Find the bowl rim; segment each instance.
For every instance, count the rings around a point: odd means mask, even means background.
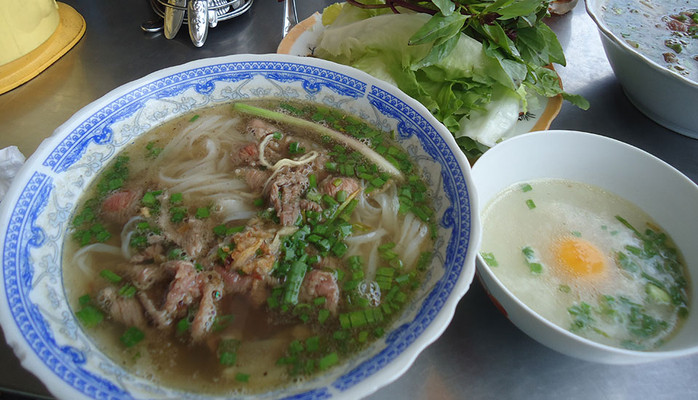
[[[487,278],[496,284],[498,289],[504,292],[509,300],[526,313],[528,318],[532,318],[537,322],[559,335],[593,349],[603,351],[613,355],[632,357],[638,360],[649,361],[678,357],[698,353],[698,345],[681,349],[671,350],[663,350],[659,349],[647,351],[625,349],[600,343],[575,334],[557,325],[540,315],[515,295],[496,275],[478,251],[476,255],[477,260],[476,264],[478,275],[485,274]],[[619,140],[595,133],[571,130],[558,129],[554,130],[538,131],[512,138],[499,144],[482,156],[473,166],[473,180],[478,173],[478,161],[497,156],[497,148],[505,150],[513,146],[524,146],[528,141],[537,140],[541,137],[547,136],[571,138],[575,140],[594,140],[606,146],[615,146],[623,151],[636,153],[675,174],[682,177],[684,181],[698,191],[698,185],[676,168],[661,159],[646,151]],[[486,202],[479,198],[482,203],[480,211],[486,206]],[[547,345],[545,342],[541,341],[542,344]]]
[[[598,8],[603,7],[602,2],[607,0],[584,0],[587,13],[595,23],[600,33],[617,45],[624,49],[628,53],[636,58],[641,60],[657,72],[671,79],[676,79],[698,90],[698,76],[695,81],[663,66],[658,63],[631,46],[624,40],[616,35],[612,31],[605,23],[602,18],[597,12]]]
[[[55,130],[53,134],[43,141],[17,174],[0,207],[0,218],[1,226],[0,237],[4,242],[9,217],[20,193],[40,162],[61,143],[65,136],[79,126],[88,118],[120,97],[142,87],[148,83],[186,71],[203,68],[213,65],[248,62],[274,62],[303,65],[344,74],[366,83],[367,87],[375,86],[399,99],[426,119],[456,160],[469,197],[464,204],[468,204],[470,209],[469,226],[463,226],[462,230],[467,242],[464,248],[463,263],[459,265],[457,279],[450,279],[445,273],[423,297],[415,301],[415,305],[421,307],[425,305],[429,294],[445,283],[450,287],[448,294],[443,300],[437,313],[412,342],[390,361],[355,385],[341,390],[332,385],[340,376],[344,376],[346,372],[321,385],[308,386],[301,392],[293,392],[297,395],[325,386],[333,390],[328,393],[337,398],[351,398],[368,395],[396,380],[411,366],[424,349],[440,337],[454,316],[456,307],[471,285],[476,272],[475,259],[481,236],[477,193],[473,182],[469,163],[446,128],[433,117],[424,106],[395,87],[354,68],[318,59],[270,53],[266,54],[240,54],[200,59],[158,70],[138,79],[126,83],[110,91],[81,108]],[[28,344],[9,308],[6,295],[0,301],[0,319],[6,340],[20,361],[22,367],[36,375],[53,395],[69,398],[86,397],[85,393],[68,384],[49,367],[45,363]],[[0,292],[6,294],[6,271],[4,266],[0,271],[3,281]],[[377,357],[378,352],[362,362]],[[214,397],[220,395],[204,395]],[[5,257],[4,251],[0,256]]]

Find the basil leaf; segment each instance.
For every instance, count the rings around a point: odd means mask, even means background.
[[[541,5],[541,0],[521,0],[519,1],[511,2],[510,1],[508,5],[504,5],[496,9],[496,13],[501,15],[498,19],[513,19],[522,16],[526,16],[535,13]]]
[[[451,0],[433,0],[434,5],[436,5],[436,6],[444,16],[448,16],[452,14],[455,10],[455,3]]]
[[[464,25],[468,17],[459,13],[446,16],[440,13],[437,13],[428,20],[426,24],[421,27],[409,40],[409,45],[416,45],[434,42],[439,39],[449,38],[460,33],[461,29]]]
[[[460,33],[450,37],[445,40],[439,40],[439,43],[434,45],[431,50],[429,54],[417,63],[411,66],[412,69],[420,69],[434,64],[438,62],[442,59],[450,54],[457,44],[460,36]]]

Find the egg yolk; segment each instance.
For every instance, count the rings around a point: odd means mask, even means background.
[[[605,267],[605,258],[600,250],[593,244],[585,240],[577,238],[565,238],[558,243],[555,252],[559,266],[567,273],[574,276],[586,278],[594,277],[604,271]]]

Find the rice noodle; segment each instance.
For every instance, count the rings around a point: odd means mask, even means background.
[[[73,256],[73,263],[87,276],[93,277],[97,275],[97,271],[93,270],[94,265],[87,260],[96,253],[104,253],[116,256],[122,256],[122,252],[119,247],[102,243],[95,243],[84,247],[75,252]]]
[[[131,218],[123,227],[120,235],[121,239],[121,253],[122,257],[126,259],[130,259],[132,255],[130,248],[130,243],[132,235],[135,233],[136,227],[138,223],[145,220],[142,216],[137,216]]]
[[[389,182],[383,192],[358,196],[359,203],[354,211],[352,222],[361,224],[373,228],[369,232],[349,237],[345,240],[349,246],[347,253],[351,255],[361,255],[365,261],[365,277],[370,280],[375,278],[375,273],[381,262],[378,246],[384,243],[385,238],[392,238],[395,244],[395,249],[403,263],[406,271],[410,271],[415,267],[421,253],[428,238],[429,229],[427,225],[413,214],[400,215],[399,210],[400,206],[395,182]]]

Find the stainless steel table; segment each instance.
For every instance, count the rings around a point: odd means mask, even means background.
[[[504,399],[515,398],[558,399],[698,399],[698,356],[636,366],[609,366],[576,360],[547,349],[524,334],[493,307],[477,279],[459,304],[452,322],[443,335],[420,355],[405,375],[372,395],[371,399],[442,399],[481,398]],[[210,32],[203,48],[195,48],[184,30],[172,41],[159,34],[148,34],[140,31],[140,23],[155,16],[146,0],[95,1],[91,0],[63,0],[81,13],[87,21],[87,34],[74,48],[38,77],[18,88],[0,96],[0,148],[16,144],[27,157],[57,127],[79,109],[120,85],[162,68],[201,58],[238,53],[274,53],[281,36],[283,3],[271,0],[257,0],[245,15],[221,23]],[[550,24],[558,35],[567,56],[567,66],[557,68],[567,91],[585,96],[592,104],[587,112],[566,103],[551,128],[588,131],[616,138],[646,150],[673,165],[698,182],[698,141],[673,133],[654,123],[634,108],[624,95],[606,59],[596,30],[581,1],[570,14],[551,19]],[[49,393],[39,381],[21,367],[3,339],[0,348],[0,386],[5,392],[0,398],[10,398],[9,392],[22,393],[35,397],[48,397]],[[330,4],[333,0],[298,0],[298,16],[302,19]]]

